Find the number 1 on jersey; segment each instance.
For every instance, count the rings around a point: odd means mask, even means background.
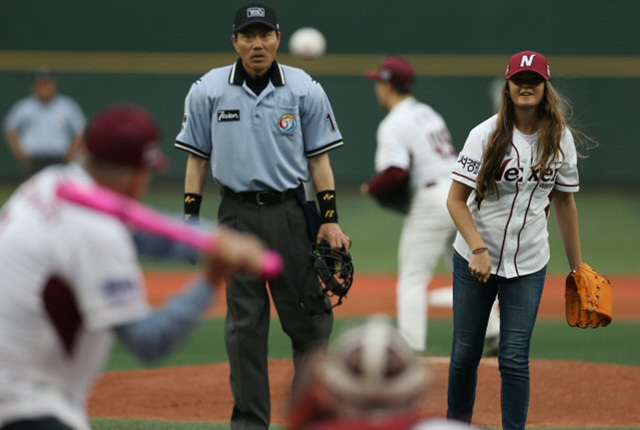
[[[330,113],[326,115],[325,119],[329,124],[329,126],[332,132],[335,132],[336,130],[335,122]]]

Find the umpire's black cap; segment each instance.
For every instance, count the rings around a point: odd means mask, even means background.
[[[244,6],[237,10],[234,21],[233,28],[234,33],[238,32],[250,25],[255,24],[262,24],[279,31],[279,26],[276,14],[274,9],[268,6],[259,4],[250,4]]]

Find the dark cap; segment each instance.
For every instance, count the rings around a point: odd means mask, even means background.
[[[166,157],[161,151],[159,137],[159,130],[156,123],[149,113],[141,107],[124,105],[112,107],[99,115],[92,121],[88,128],[86,140],[86,147],[89,153],[96,159],[120,165],[134,167],[147,167],[157,170],[161,170],[167,167],[168,161]]]
[[[47,79],[51,80],[55,78],[52,72],[49,68],[45,66],[42,66],[35,70],[34,75],[34,79],[37,80],[42,80]]]
[[[516,54],[511,57],[506,70],[506,79],[509,79],[516,74],[527,71],[534,72],[542,76],[545,80],[549,81],[551,78],[550,69],[546,57],[543,55],[533,51],[524,51]]]
[[[278,31],[279,26],[275,10],[268,6],[257,4],[249,4],[251,5],[246,5],[237,10],[233,25],[233,33],[238,32],[250,25],[257,24],[262,24]]]
[[[415,73],[412,65],[406,60],[397,56],[389,56],[384,60],[376,70],[370,70],[366,75],[368,79],[378,81],[388,82],[395,86],[404,86],[408,88],[411,88],[415,82]]]

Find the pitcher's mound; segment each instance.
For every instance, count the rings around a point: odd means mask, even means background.
[[[209,421],[228,422],[232,408],[232,398],[229,385],[229,366],[225,363],[217,364],[107,373],[99,381],[90,400],[90,416],[95,417],[130,419],[154,419],[178,421]],[[632,426],[640,424],[640,408],[637,401],[638,388],[640,384],[640,367],[580,362],[537,360],[531,364],[531,402],[528,424],[532,426],[582,427]],[[500,426],[500,379],[496,359],[484,359],[480,365],[474,423],[484,426]],[[269,363],[272,399],[272,422],[281,424],[286,422],[286,404],[293,372],[291,360],[274,360]],[[446,400],[448,359],[427,358],[436,376],[423,409],[427,414],[444,416],[446,412]]]

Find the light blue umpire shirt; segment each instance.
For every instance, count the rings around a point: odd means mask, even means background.
[[[310,180],[308,159],[343,145],[330,103],[321,85],[300,69],[274,63],[270,70],[270,82],[258,97],[245,83],[245,73],[239,58],[234,65],[213,69],[193,84],[186,98],[182,129],[176,137],[175,147],[212,161],[211,165],[213,177],[220,183],[236,192],[270,190],[282,191],[298,187],[301,182]]]
[[[20,137],[21,148],[28,156],[65,156],[69,150],[75,138],[83,133],[86,123],[86,119],[81,109],[75,101],[66,96],[57,94],[48,103],[44,103],[34,95],[22,99],[15,103],[5,118],[4,125],[5,132],[16,131]]]

